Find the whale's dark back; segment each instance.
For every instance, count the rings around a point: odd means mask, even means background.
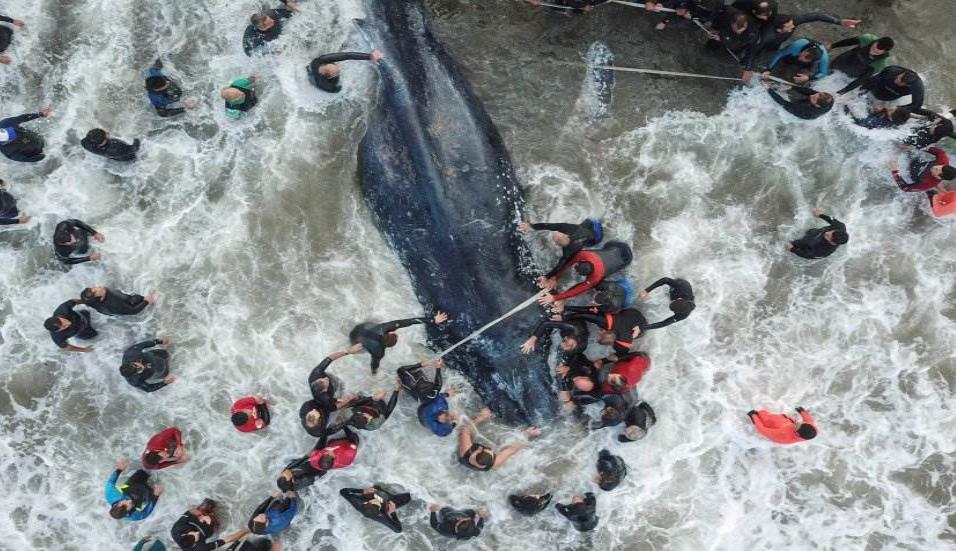
[[[418,298],[427,311],[445,309],[454,320],[445,331],[430,334],[435,348],[447,346],[535,294],[533,265],[524,242],[515,232],[524,201],[508,154],[497,129],[453,61],[428,28],[418,0],[366,0],[367,18],[357,23],[373,46],[383,51],[386,60],[381,64],[382,94],[370,117],[369,125],[359,150],[359,169],[363,192],[378,226],[387,237],[411,277]],[[449,355],[448,364],[466,374],[486,402],[506,421],[536,421],[553,414],[555,401],[544,354],[522,355],[518,346],[529,334],[541,309],[535,305],[486,332],[483,337]]]

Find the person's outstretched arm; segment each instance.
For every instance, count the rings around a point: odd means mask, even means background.
[[[858,37],[853,37],[835,42],[830,45],[830,49],[842,48],[846,47],[855,46],[859,46],[860,42]]]
[[[35,119],[43,117],[43,114],[39,112],[35,113],[24,114],[19,116],[7,118],[0,120],[0,127],[7,127],[14,126],[31,121]]]
[[[392,393],[390,398],[383,413],[383,417],[387,420],[389,418],[396,406],[399,394],[399,390],[394,390]]]
[[[338,53],[325,54],[317,57],[312,63],[316,66],[351,60],[371,60],[371,53],[357,52],[336,52]]]
[[[837,230],[843,231],[847,230],[845,224],[835,218],[829,216],[825,214],[820,214],[819,218],[820,218],[826,222],[832,227]]]

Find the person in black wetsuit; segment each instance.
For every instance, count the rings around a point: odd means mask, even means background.
[[[589,332],[584,320],[573,320],[569,321],[555,320],[542,317],[537,324],[531,335],[521,346],[521,352],[528,354],[535,350],[536,343],[552,331],[557,330],[561,336],[560,347],[565,359],[585,350],[588,344]]]
[[[95,338],[99,333],[92,327],[89,310],[74,311],[74,307],[83,304],[80,300],[70,299],[58,306],[51,317],[45,320],[44,327],[48,330],[53,341],[58,347],[70,352],[89,352],[93,351],[93,346],[79,347],[72,345],[67,341],[71,338],[77,338],[86,340]]]
[[[627,443],[636,441],[644,438],[651,427],[656,424],[656,414],[652,407],[646,402],[641,401],[629,407],[624,417],[625,429],[618,437],[619,443]]]
[[[209,542],[218,528],[218,521],[215,516],[216,502],[210,499],[205,499],[199,506],[191,508],[180,516],[169,531],[174,542],[184,551],[206,551],[216,549],[238,540],[250,532],[247,528],[220,539]]]
[[[422,317],[399,320],[378,324],[367,322],[359,324],[352,329],[349,335],[350,340],[353,346],[349,349],[349,353],[358,353],[364,350],[368,352],[372,358],[370,366],[373,374],[377,373],[381,360],[384,356],[386,348],[394,346],[398,341],[397,329],[418,324],[433,323],[438,326],[449,318],[444,312],[438,311],[432,319]]]
[[[439,534],[459,540],[466,540],[479,536],[488,517],[488,512],[483,509],[476,510],[472,509],[457,510],[449,507],[440,507],[436,504],[431,504],[429,508],[430,514],[430,524]]]
[[[857,117],[850,111],[849,106],[844,106],[844,112],[853,119],[856,124],[865,128],[872,129],[890,128],[897,127],[904,124],[909,121],[911,114],[908,108],[885,105],[876,105],[865,118],[861,118]]]
[[[820,209],[814,209],[812,214],[828,223],[825,227],[808,230],[802,238],[786,244],[785,250],[807,259],[817,259],[829,256],[841,245],[847,243],[849,237],[844,224],[838,220],[828,216]]]
[[[234,543],[229,547],[227,551],[281,551],[281,543],[278,541],[273,541],[267,537],[250,536]]]
[[[956,139],[953,121],[937,113],[929,112],[927,121],[919,125],[910,136],[903,140],[904,145],[913,147],[917,149],[923,149],[933,145],[946,138],[951,138]]]
[[[773,17],[770,23],[762,26],[760,48],[764,51],[778,49],[792,37],[797,27],[801,25],[813,22],[822,22],[854,29],[860,24],[862,20],[841,18],[819,13],[806,13],[795,15],[787,15],[781,14]]]
[[[606,394],[600,397],[605,406],[601,409],[599,419],[595,420],[590,423],[591,430],[598,430],[604,428],[617,426],[624,422],[627,413],[630,407],[634,405],[635,397],[631,392],[624,394]]]
[[[11,64],[11,58],[5,54],[12,41],[13,35],[13,29],[5,25],[0,25],[0,64]],[[0,14],[0,23],[8,23],[20,28],[24,27],[25,23],[20,20],[11,18],[7,16]]]
[[[596,514],[596,498],[593,493],[589,492],[582,496],[574,496],[569,504],[564,504],[560,503],[556,504],[556,508],[560,514],[568,519],[576,530],[583,532],[592,531],[597,525],[600,519]]]
[[[598,245],[603,237],[603,229],[599,221],[587,219],[577,225],[566,223],[531,223],[523,222],[518,225],[519,232],[526,234],[533,230],[544,230],[551,231],[552,240],[561,248],[561,257],[552,269],[546,274],[539,277],[539,286],[543,286],[542,282],[556,277],[567,265],[575,255],[586,247],[593,247]]]
[[[359,429],[372,431],[379,429],[390,416],[396,405],[402,384],[398,384],[392,393],[387,404],[384,400],[385,392],[381,391],[374,394],[370,397],[359,397],[349,405],[353,412],[346,425]]]
[[[140,139],[135,139],[132,144],[128,144],[120,140],[110,137],[109,133],[102,129],[97,128],[89,131],[81,141],[81,146],[90,153],[107,158],[111,160],[122,162],[129,162],[135,160],[140,147]]]
[[[296,459],[287,464],[281,472],[276,482],[278,489],[284,492],[297,491],[309,487],[318,479],[324,476],[328,472],[316,469],[309,463],[310,455]]]
[[[101,242],[105,241],[105,237],[87,224],[77,219],[68,219],[57,224],[55,228],[53,238],[54,252],[57,259],[64,264],[71,265],[92,261],[100,260],[101,255],[95,252],[85,256],[73,256],[77,254],[84,255],[89,251],[89,236],[93,237],[95,241]]]
[[[156,295],[150,295],[144,296],[136,294],[131,295],[105,287],[84,288],[80,296],[85,305],[105,315],[115,315],[119,316],[140,314],[148,306],[154,303],[157,299]]]
[[[441,358],[437,360],[426,360],[416,364],[400,367],[397,372],[399,381],[403,388],[416,399],[420,402],[417,412],[420,423],[436,435],[444,437],[450,434],[456,425],[457,414],[450,410],[446,399],[456,395],[459,391],[453,387],[444,392],[440,392],[443,384],[442,373],[444,362]],[[429,380],[421,368],[431,365],[435,365],[435,376],[434,381]]]
[[[458,426],[458,448],[457,453],[460,464],[474,471],[489,471],[499,467],[505,463],[514,455],[523,449],[524,444],[516,442],[506,445],[496,452],[491,448],[478,443],[474,441],[472,425],[477,426],[491,418],[493,415],[489,408],[485,407],[472,419],[472,423],[464,423]],[[541,432],[539,428],[531,426],[524,431],[525,436],[530,439],[539,436]]]
[[[631,305],[634,299],[634,292],[633,283],[627,279],[608,280],[606,279],[594,287],[594,293],[593,300],[596,305],[615,310],[623,309]]]
[[[663,277],[656,281],[639,293],[639,297],[645,301],[651,292],[660,287],[666,285],[669,289],[670,304],[669,308],[673,312],[672,316],[661,321],[649,324],[644,329],[649,330],[662,328],[687,318],[695,308],[695,298],[691,284],[684,279]]]
[[[31,218],[26,214],[21,212],[18,208],[17,202],[14,196],[5,189],[7,184],[4,180],[0,179],[0,225],[9,225],[24,224],[28,223]]]
[[[150,340],[139,343],[128,348],[123,356],[120,372],[129,384],[147,392],[153,392],[175,382],[175,376],[169,374],[169,354],[167,350],[154,348],[161,345],[165,347],[170,344],[167,338]]]
[[[566,410],[573,411],[579,407],[594,403],[601,399],[601,395],[598,380],[598,370],[595,366],[584,354],[580,353],[568,359],[556,368],[556,373],[559,377],[559,400],[562,401]]]
[[[302,404],[299,411],[300,420],[307,433],[315,437],[320,437],[325,434],[333,413],[349,406],[355,400],[355,396],[351,394],[336,398],[342,387],[341,381],[326,372],[332,362],[347,355],[349,352],[334,352],[325,358],[310,373],[308,380],[312,395],[312,399]],[[334,432],[340,429],[342,422],[336,424]]]
[[[881,72],[866,79],[860,84],[860,89],[870,93],[879,101],[894,101],[911,95],[911,102],[905,106],[911,113],[926,116],[934,115],[931,111],[923,109],[925,98],[925,87],[921,78],[916,72],[906,68],[893,65],[885,68]]]
[[[520,513],[526,516],[532,516],[544,510],[550,503],[553,497],[551,493],[543,494],[512,494],[507,497],[511,506]]]
[[[45,118],[51,115],[51,109],[45,106],[40,112],[25,114],[19,116],[0,119],[0,153],[11,160],[21,162],[38,162],[44,159],[44,141],[42,137],[30,130],[23,128],[22,124],[41,117]]]
[[[852,49],[837,56],[831,63],[832,69],[842,72],[855,80],[836,93],[841,95],[857,88],[870,76],[882,71],[888,63],[889,55],[895,44],[894,40],[889,37],[878,38],[873,35],[865,34],[859,37],[853,37],[830,44],[831,49],[853,46]]]
[[[337,93],[341,91],[342,87],[340,81],[340,69],[338,62],[350,60],[367,60],[377,63],[383,58],[383,54],[377,49],[369,53],[355,52],[341,52],[322,55],[312,60],[306,70],[313,85],[326,92]]]
[[[744,68],[742,78],[746,83],[750,81],[757,56],[760,50],[761,32],[759,25],[749,14],[733,7],[727,7],[717,18],[714,23],[714,29],[709,33],[710,39],[707,45],[708,49],[725,48]]]
[[[629,352],[634,340],[643,335],[647,326],[647,321],[641,312],[633,308],[628,308],[614,312],[598,307],[581,307],[565,306],[564,319],[568,321],[585,321],[599,327],[600,331],[598,341],[602,344],[613,346],[616,353],[625,354]]]
[[[344,488],[340,490],[340,495],[367,518],[374,520],[386,526],[396,533],[402,533],[402,525],[396,510],[412,501],[409,493],[391,493],[378,484],[363,489],[355,488]]]
[[[243,50],[247,56],[251,56],[255,51],[259,50],[269,42],[276,40],[282,32],[282,20],[290,18],[294,13],[299,11],[298,6],[290,0],[279,0],[284,6],[275,9],[265,10],[251,16],[249,25],[244,32],[243,41]]]
[[[610,491],[616,488],[627,475],[627,465],[621,457],[611,454],[608,450],[604,449],[599,452],[599,457],[597,463],[597,470],[598,474],[596,480],[600,488],[605,491]]]
[[[807,87],[794,87],[786,86],[782,88],[787,95],[786,99],[771,86],[780,86],[763,81],[771,98],[788,112],[801,119],[808,120],[816,119],[830,112],[834,104],[834,99],[831,94],[817,91]]]

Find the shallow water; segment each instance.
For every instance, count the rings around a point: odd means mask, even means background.
[[[658,412],[659,423],[641,443],[620,446],[610,430],[587,435],[560,421],[498,474],[464,473],[453,459],[454,442],[427,436],[407,400],[382,430],[364,439],[358,463],[305,492],[305,509],[282,539],[287,549],[444,549],[452,546],[427,526],[426,502],[488,507],[493,518],[480,538],[456,547],[468,549],[945,549],[956,541],[950,399],[956,385],[952,222],[928,217],[924,197],[900,196],[882,164],[895,151],[887,135],[861,133],[839,116],[797,125],[760,92],[716,84],[619,75],[607,125],[582,133],[575,108],[585,71],[534,62],[541,57],[577,61],[598,37],[609,43],[619,65],[733,74],[721,61],[698,53],[699,36],[673,28],[655,35],[651,20],[617,5],[575,20],[503,0],[429,2],[437,32],[464,67],[510,147],[535,217],[561,219],[603,216],[611,236],[633,243],[637,260],[629,273],[641,284],[671,273],[694,282],[700,306],[690,319],[644,339],[655,365],[639,390]],[[5,163],[2,175],[34,223],[0,233],[0,413],[0,463],[10,498],[0,502],[0,539],[12,549],[127,549],[143,534],[165,535],[178,514],[208,495],[223,502],[227,527],[238,527],[273,486],[279,468],[312,445],[295,418],[309,369],[328,352],[342,348],[352,321],[406,317],[420,312],[407,278],[371,223],[355,183],[355,151],[375,84],[374,71],[360,63],[348,66],[345,95],[329,99],[310,88],[303,68],[317,52],[364,48],[348,21],[361,14],[360,2],[308,3],[287,28],[282,58],[249,60],[241,53],[240,34],[256,3],[16,2],[5,3],[6,14],[28,21],[10,53],[19,64],[0,68],[0,97],[5,115],[52,105],[56,117],[32,124],[47,137],[49,161],[37,167]],[[956,88],[945,76],[953,67],[944,0],[919,2],[793,2],[865,17],[874,33],[891,30],[900,45],[897,61],[921,70],[929,88],[929,106],[946,105]],[[155,514],[144,522],[120,524],[109,518],[100,492],[116,456],[137,457],[149,436],[170,423],[181,427],[194,461],[158,474],[167,489]],[[93,316],[101,334],[91,355],[60,355],[41,324],[60,302],[94,283],[161,294],[159,305],[133,321]],[[514,488],[551,488],[560,500],[589,489],[596,452],[603,445],[624,456],[632,471],[622,488],[599,496],[600,527],[581,536],[550,510],[530,520],[512,515],[503,496]],[[171,337],[176,384],[148,396],[128,387],[117,372],[124,347],[159,334]],[[755,405],[781,409],[803,404],[816,415],[822,435],[811,444],[775,448],[754,436],[743,413]],[[399,536],[363,519],[337,495],[339,489],[375,482],[399,483],[417,499],[399,512],[407,529]],[[202,107],[184,117],[160,120],[148,110],[139,73],[159,51]],[[782,255],[781,245],[810,226],[810,207],[822,206],[850,226],[851,243],[824,263]],[[64,271],[50,256],[49,237],[57,220],[79,216],[105,233],[104,260]],[[84,155],[78,137],[97,124],[145,143],[144,157],[133,167],[118,167]],[[257,73],[266,85],[258,111],[238,124],[224,118],[216,91],[234,77]],[[247,393],[265,393],[276,403],[273,427],[263,435],[238,435],[227,422],[230,401]],[[373,380],[362,358],[347,358],[334,366],[349,390],[390,388],[388,369]],[[423,331],[410,328],[385,365],[426,356]],[[497,425],[484,433],[498,444],[516,437],[517,430]],[[665,301],[655,296],[645,310],[651,319],[665,314]],[[839,36],[835,29],[810,25],[809,36]],[[455,406],[471,412],[479,405],[466,395]],[[541,265],[554,259],[540,239]]]

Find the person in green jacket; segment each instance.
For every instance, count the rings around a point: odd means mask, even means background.
[[[831,69],[842,72],[855,80],[837,93],[842,95],[861,86],[864,80],[871,76],[881,72],[888,65],[890,52],[896,43],[889,37],[880,38],[871,34],[864,34],[860,36],[839,41],[831,44],[829,50],[853,46],[851,50],[845,52],[836,57],[831,64]]]
[[[145,536],[137,542],[132,551],[166,551],[166,547],[161,541],[154,539],[150,536]]]
[[[235,80],[221,91],[221,96],[225,102],[225,112],[228,117],[235,119],[239,119],[242,115],[242,113],[251,110],[257,103],[257,99],[254,87],[256,79],[253,75]]]

